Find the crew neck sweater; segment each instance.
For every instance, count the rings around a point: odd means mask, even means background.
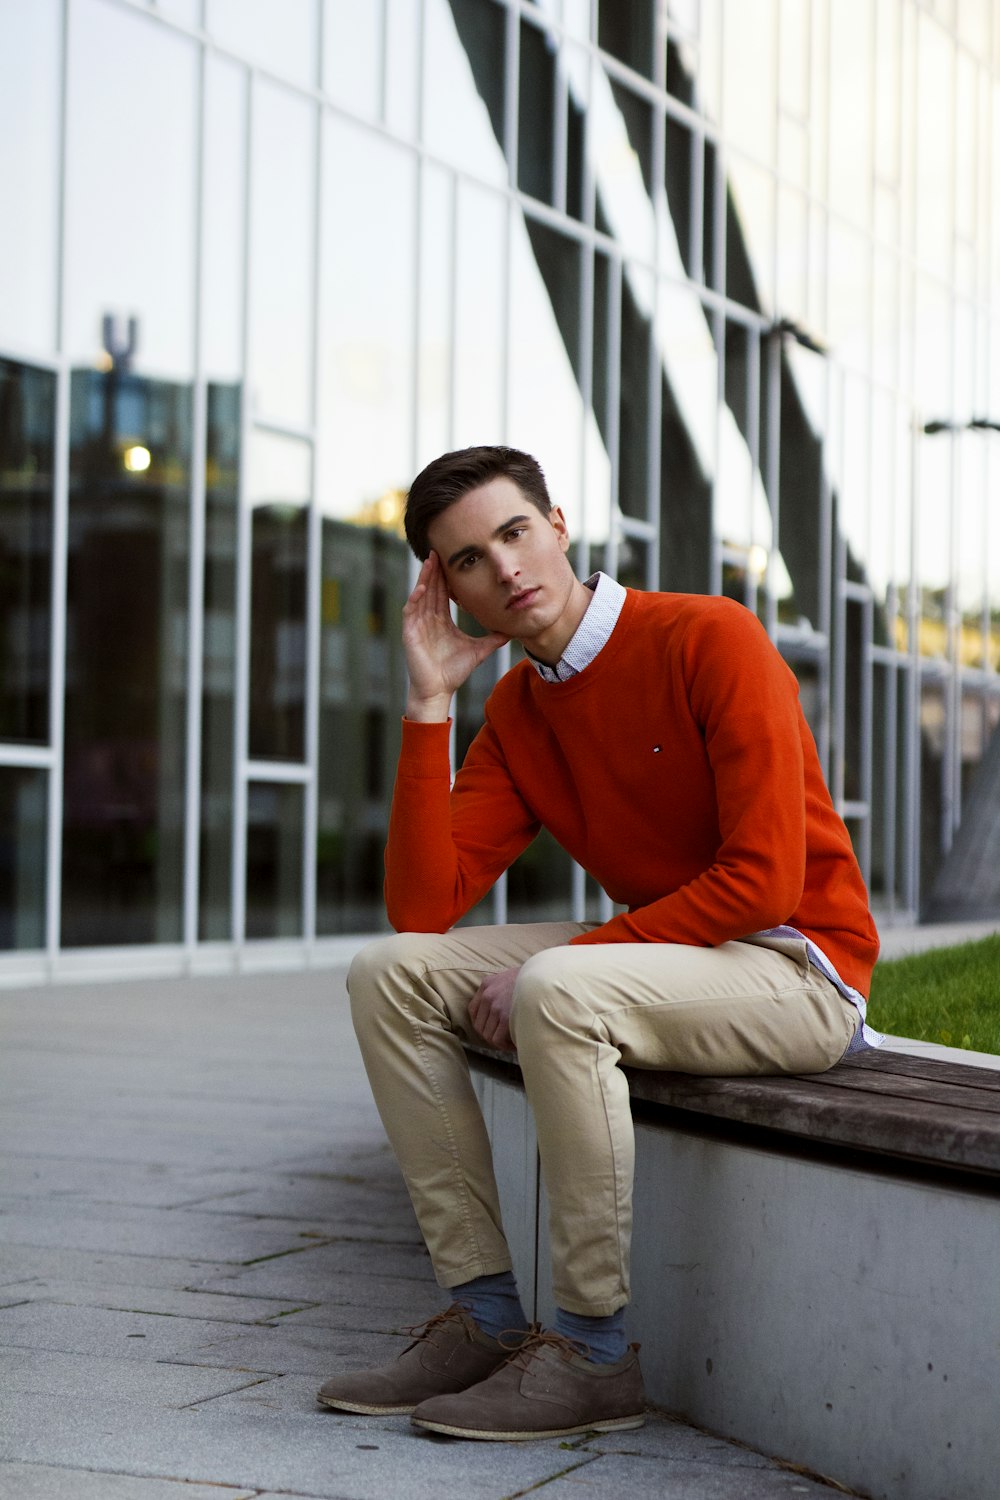
[[[405,722],[386,852],[385,898],[390,921],[397,930],[445,932],[474,905],[544,826],[625,911],[570,940],[574,943],[658,942],[715,946],[787,925],[817,943],[846,982],[867,996],[878,943],[863,881],[845,826],[833,806],[798,698],[798,683],[754,615],[741,605],[719,597],[630,591],[607,645],[583,671],[563,683],[544,682],[525,660],[504,675],[485,704],[484,722],[451,786],[447,725]]]

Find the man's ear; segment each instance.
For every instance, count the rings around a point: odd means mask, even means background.
[[[570,537],[567,523],[563,512],[560,507],[554,505],[547,515],[546,519],[558,535],[561,548],[564,552],[568,551],[570,544]]]

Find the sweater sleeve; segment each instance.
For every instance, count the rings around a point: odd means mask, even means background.
[[[385,858],[385,901],[389,920],[396,931],[445,932],[485,895],[499,876],[536,835],[540,826],[513,784],[497,739],[488,722],[478,733],[451,789],[448,724],[421,724],[404,720],[401,750],[393,796]]]
[[[680,888],[570,940],[574,943],[667,942],[714,946],[787,922],[798,906],[804,888],[806,861],[806,816],[802,733],[808,733],[799,708],[797,682],[756,617],[740,606],[728,604],[688,627],[682,648],[683,679],[691,714],[701,733],[714,780],[720,841],[712,864]]]

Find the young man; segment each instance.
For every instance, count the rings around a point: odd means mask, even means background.
[[[629,1293],[633,1137],[627,1083],[618,1063],[715,1075],[822,1072],[865,1043],[864,998],[879,944],[847,830],[833,808],[791,674],[753,614],[725,598],[628,591],[603,574],[581,583],[568,564],[569,533],[534,459],[509,448],[481,447],[443,455],[416,478],[407,499],[406,536],[424,566],[402,615],[410,687],[386,855],[386,904],[396,935],[367,946],[348,976],[354,1020],[375,1098],[409,1189],[438,1280],[455,1298],[393,1365],[328,1380],[319,1396],[329,1406],[368,1413],[410,1412],[418,1427],[461,1436],[505,1440],[641,1425],[644,1397],[635,1349],[626,1346],[622,1320]],[[512,1275],[485,1128],[470,1081],[463,1039],[517,1050],[549,1195],[556,1329],[529,1331]],[[544,825],[626,911],[605,922],[454,928]],[[506,640],[520,641],[528,656],[503,677],[486,703],[485,722],[451,788],[447,735],[453,692]],[[451,620],[453,599],[488,632],[470,639]]]

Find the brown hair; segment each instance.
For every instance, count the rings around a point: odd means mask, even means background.
[[[438,515],[471,491],[498,477],[508,477],[543,515],[549,515],[552,506],[541,467],[533,457],[518,450],[504,446],[478,446],[447,453],[429,463],[414,480],[407,496],[404,520],[407,539],[412,550],[422,562],[431,552],[427,530]]]

